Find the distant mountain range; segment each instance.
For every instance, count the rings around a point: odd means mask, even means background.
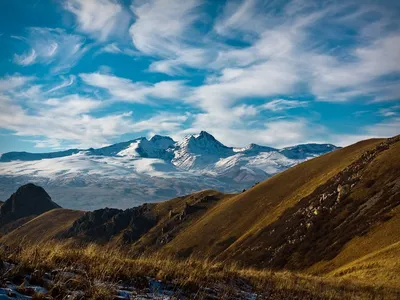
[[[93,209],[106,206],[121,208],[125,208],[145,202],[154,202],[208,188],[212,188],[225,192],[235,192],[246,189],[271,176],[304,161],[332,151],[339,148],[330,144],[306,144],[280,149],[253,144],[243,148],[227,147],[203,130],[200,134],[187,136],[181,142],[175,142],[171,137],[155,135],[149,140],[144,137],[96,149],[71,149],[63,151],[47,153],[10,152],[0,155],[0,195],[3,199],[19,186],[28,182],[34,182],[46,188],[62,206],[83,209]]]

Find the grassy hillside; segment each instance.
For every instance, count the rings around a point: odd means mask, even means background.
[[[217,256],[228,257],[235,253],[237,245],[245,238],[254,234],[274,221],[287,209],[294,205],[301,199],[311,193],[313,190],[356,160],[365,151],[373,148],[383,140],[380,139],[372,139],[357,143],[353,145],[327,154],[298,165],[270,178],[251,189],[234,197],[222,201],[201,219],[169,243],[164,250],[171,254],[176,253],[189,255],[193,254],[200,257],[213,257]]]
[[[43,214],[23,224],[0,239],[0,243],[6,244],[10,246],[19,246],[23,244],[31,245],[50,240],[66,230],[72,225],[75,220],[82,216],[85,212],[59,208],[61,209],[54,209]]]
[[[374,228],[383,224],[393,217],[393,212],[399,204],[400,192],[400,161],[398,156],[400,152],[400,139],[396,138],[380,144],[374,149],[363,154],[359,159],[318,187],[309,195],[284,212],[278,219],[241,243],[239,248],[242,252],[235,254],[237,259],[248,264],[277,268],[304,269],[322,260],[331,260],[339,253],[344,246],[354,238],[366,234]]]

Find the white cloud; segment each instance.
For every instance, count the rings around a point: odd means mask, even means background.
[[[134,45],[138,50],[144,54],[153,56],[162,59],[151,64],[150,71],[160,72],[172,75],[182,73],[181,66],[196,68],[202,68],[210,62],[210,57],[214,54],[214,50],[201,44],[201,40],[205,38],[192,26],[204,16],[201,12],[203,1],[195,0],[152,0],[148,1],[140,0],[133,3],[131,8],[136,17],[135,23],[131,26],[129,31]]]
[[[14,75],[12,76],[5,76],[4,78],[0,79],[0,92],[3,91],[8,91],[13,90],[20,87],[24,85],[28,82],[34,79],[34,77],[30,76],[26,76]]]
[[[387,108],[383,108],[378,111],[378,115],[385,117],[391,117],[396,116],[400,114],[400,105],[395,105]]]
[[[42,91],[49,90],[46,84],[36,85],[25,84],[31,79],[15,75],[0,79],[0,89],[4,88],[0,94],[0,128],[12,131],[17,136],[32,137],[31,141],[35,143],[36,147],[47,147],[58,148],[62,145],[66,147],[97,147],[109,144],[111,140],[119,137],[125,134],[146,131],[164,132],[168,133],[181,129],[182,124],[187,120],[188,115],[180,114],[156,112],[145,119],[134,115],[132,111],[116,112],[109,110],[111,102],[107,98],[99,99],[77,94],[70,94],[60,97],[45,98],[48,93]],[[159,98],[159,93],[164,95],[174,93],[168,85],[164,87],[161,82],[157,87],[153,87],[152,94]],[[64,81],[57,90],[70,83]]]
[[[116,44],[118,43],[110,43],[103,47],[96,53],[97,55],[103,53],[122,54],[123,54],[130,56],[140,56],[141,54],[140,52],[126,47],[121,47]]]
[[[399,127],[400,129],[400,118],[396,117],[385,120],[382,122],[366,126],[359,129],[357,133],[351,134],[331,134],[329,137],[330,141],[335,144],[341,146],[346,146],[357,142],[361,140],[364,140],[372,138],[386,138],[394,136],[400,134]]]
[[[234,37],[238,33],[253,33],[264,29],[266,20],[265,13],[259,8],[260,2],[255,0],[250,0],[246,1],[228,1],[225,7],[223,12],[217,19],[215,23],[214,29],[218,34],[223,35]]]
[[[174,132],[181,129],[183,123],[188,119],[188,115],[181,115],[162,113],[148,119],[136,122],[132,127],[134,131],[152,131],[158,134],[162,133],[166,133],[168,134]]]
[[[83,147],[100,146],[108,142],[110,138],[116,137],[129,132],[132,126],[133,122],[129,114],[119,114],[109,115],[102,117],[94,117],[84,113],[92,110],[95,106],[87,100],[77,99],[61,99],[57,100],[53,99],[49,104],[54,104],[58,101],[66,100],[65,104],[60,102],[60,106],[47,108],[43,106],[38,110],[26,110],[7,97],[0,97],[0,127],[9,130],[14,131],[16,135],[22,136],[43,137],[47,140],[58,141],[66,141],[70,143],[75,143]],[[74,111],[67,112],[72,109]]]
[[[191,100],[207,111],[210,111],[221,108],[225,109],[240,99],[248,97],[260,97],[273,96],[279,94],[290,94],[296,90],[296,84],[299,80],[298,75],[293,70],[293,65],[283,61],[275,61],[271,60],[261,64],[253,65],[249,67],[240,69],[228,69],[235,76],[226,76],[223,72],[221,77],[216,78],[215,82],[201,86],[194,91]]]
[[[304,101],[295,100],[275,99],[261,106],[263,109],[270,110],[275,112],[282,111],[290,109],[302,107],[306,107],[308,104],[308,102]]]
[[[68,79],[64,78],[63,77],[64,81],[59,84],[46,91],[46,93],[52,93],[59,90],[66,88],[73,85],[76,77],[74,75],[70,75]]]
[[[33,64],[35,62],[37,55],[36,56],[36,51],[33,49],[32,48],[30,53],[22,54],[23,55],[14,54],[14,60],[17,64],[25,66]]]
[[[65,9],[75,14],[81,31],[87,33],[88,33],[102,41],[106,40],[111,35],[122,35],[129,25],[130,19],[131,18],[129,14],[125,9],[122,4],[115,0],[67,0],[65,4]]]
[[[354,60],[344,64],[339,58],[327,55],[315,55],[312,57],[313,61],[312,67],[314,71],[313,78],[311,84],[312,90],[321,100],[336,101],[345,101],[352,97],[368,95],[379,97],[383,97],[382,89],[385,89],[385,84],[379,81],[380,77],[398,72],[400,72],[400,64],[392,63],[400,60],[400,32],[380,38],[363,47],[359,47],[350,53]],[[386,96],[397,98],[400,94],[396,92],[392,94],[390,93]],[[399,86],[399,81],[394,84]]]
[[[63,29],[41,28],[33,27],[28,29],[29,35],[25,42],[32,48],[23,54],[15,54],[14,59],[15,63],[20,64],[25,66],[37,63],[48,64],[52,64],[52,72],[65,72],[75,65],[79,59],[83,56],[88,49],[88,46],[85,46],[85,39],[79,35],[69,34]]]
[[[79,74],[80,76],[86,84],[105,89],[118,101],[124,101],[142,103],[151,102],[152,99],[180,99],[184,92],[183,81],[161,81],[154,84],[139,82],[135,83],[128,79],[115,76],[98,73]]]
[[[155,54],[164,57],[173,56],[179,53],[179,44],[182,44],[190,31],[191,24],[198,19],[197,9],[201,2],[196,0],[175,0],[171,1],[163,0],[142,1],[134,1],[131,8],[136,17],[135,23],[131,26],[130,31],[135,47],[142,52],[148,54]]]
[[[51,98],[44,102],[48,107],[45,108],[45,113],[50,115],[53,114],[57,116],[75,116],[88,113],[102,106],[103,105],[102,101],[85,97],[80,96],[75,94],[76,95],[71,95],[65,96],[61,98]]]
[[[48,139],[44,140],[26,140],[29,142],[34,142],[35,144],[34,148],[45,148],[56,149],[60,149],[61,144],[59,140],[53,139]]]
[[[176,133],[174,137],[176,140],[188,134],[198,133],[202,130],[209,132],[215,136],[220,141],[226,145],[240,147],[253,143],[277,147],[282,147],[294,145],[300,143],[313,142],[317,142],[321,141],[321,135],[326,134],[326,129],[322,126],[310,122],[304,119],[284,120],[273,120],[260,123],[256,126],[245,127],[245,123],[240,121],[233,124],[226,124],[224,120],[216,119],[209,115],[197,115],[190,128]]]

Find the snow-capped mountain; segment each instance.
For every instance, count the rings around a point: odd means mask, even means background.
[[[234,154],[233,149],[224,145],[218,141],[211,135],[203,130],[199,135],[191,135],[184,138],[182,142],[176,144],[172,163],[178,167],[185,170],[198,169],[205,169],[209,166],[216,163],[221,159],[230,156]]]
[[[234,148],[225,146],[208,133],[203,130],[200,134],[187,136],[181,142],[175,142],[169,137],[156,135],[150,139],[141,138],[96,149],[71,149],[64,151],[44,153],[11,152],[2,154],[0,158],[0,200],[9,196],[10,191],[27,182],[33,182],[44,186],[62,206],[71,208],[92,209],[107,206],[123,208],[130,207],[140,203],[158,201],[203,189],[212,188],[227,192],[239,191],[303,161],[337,149],[333,144],[307,144],[279,149],[254,144],[241,148]]]

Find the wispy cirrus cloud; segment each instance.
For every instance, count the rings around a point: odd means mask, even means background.
[[[276,112],[283,111],[296,108],[305,107],[308,105],[308,102],[304,101],[295,100],[275,99],[261,106],[263,109],[270,110]]]
[[[73,85],[75,81],[76,77],[77,76],[71,75],[70,76],[66,78],[64,77],[62,77],[63,81],[55,86],[54,86],[45,92],[47,93],[52,93],[63,89]]]
[[[399,134],[400,122],[400,117],[392,117],[381,122],[371,125],[364,126],[360,128],[355,132],[351,134],[338,134],[332,133],[329,138],[331,142],[337,145],[342,146],[346,146],[358,142],[358,141],[368,139],[380,137],[385,138],[391,137]]]
[[[141,1],[134,1],[131,7],[136,19],[129,31],[135,48],[144,54],[158,57],[160,60],[153,62],[149,68],[151,71],[160,72],[172,75],[178,74],[182,72],[181,66],[200,68],[205,64],[209,62],[209,57],[214,51],[201,46],[201,40],[204,38],[193,25],[203,17],[202,8],[205,2],[196,0],[176,0],[172,1],[160,0]]]
[[[160,58],[150,65],[149,70],[173,75],[184,74],[185,68],[196,68],[214,70],[207,80],[215,84],[201,87],[199,92],[211,89],[224,99],[231,96],[226,81],[230,79],[243,89],[251,84],[258,88],[258,78],[250,79],[248,73],[257,72],[258,77],[264,77],[266,82],[273,81],[276,87],[300,86],[323,101],[346,101],[359,96],[368,95],[371,100],[398,98],[398,80],[390,86],[379,81],[382,77],[399,71],[398,64],[390,63],[398,60],[400,32],[395,25],[396,19],[389,9],[367,3],[363,6],[307,1],[290,1],[286,3],[269,3],[257,0],[245,1],[228,1],[221,14],[217,16],[214,25],[207,35],[200,34],[195,24],[204,13],[202,1],[187,1],[183,4],[179,1],[164,1],[136,2],[132,7],[137,18],[130,30],[135,47],[143,53]],[[235,46],[223,42],[225,37],[244,41],[247,46]],[[273,96],[276,93],[272,90],[254,94]],[[289,85],[285,82],[289,72]],[[357,32],[352,37],[348,32]],[[375,17],[371,22],[371,14]],[[342,43],[346,39],[350,41]]]
[[[103,53],[122,54],[124,54],[130,56],[140,56],[142,55],[140,52],[128,47],[122,47],[120,46],[116,43],[110,43],[101,48],[96,54],[97,55]]]
[[[87,33],[101,41],[105,41],[112,35],[121,36],[125,35],[130,22],[131,16],[128,11],[119,1],[115,0],[67,0],[64,5],[65,9],[69,11],[75,15],[81,32]]]
[[[41,148],[46,147],[58,148],[62,145],[66,147],[71,146],[84,148],[91,147],[97,147],[109,144],[111,140],[126,134],[145,131],[166,132],[181,130],[182,123],[188,119],[186,115],[171,113],[157,113],[146,118],[134,115],[132,111],[117,112],[104,109],[110,106],[113,102],[107,97],[100,99],[88,95],[76,94],[48,97],[58,93],[49,93],[48,83],[34,84],[29,82],[33,79],[15,75],[0,79],[0,128],[12,131],[14,135],[24,137],[25,141],[30,136],[30,141],[35,143],[35,147]],[[68,85],[70,81],[64,81],[56,87],[56,90],[61,89]],[[163,88],[155,92],[162,92]]]
[[[8,91],[16,89],[24,85],[30,81],[31,81],[35,78],[32,76],[23,76],[16,74],[14,75],[9,75],[4,77],[0,79],[0,92],[4,91]]]
[[[72,68],[87,51],[89,46],[85,44],[85,38],[79,35],[67,33],[64,29],[56,28],[57,29],[49,28],[32,27],[27,29],[28,33],[28,37],[22,40],[31,48],[27,52],[20,54],[15,54],[14,59],[15,63],[25,66],[37,63],[51,65],[53,72],[64,72]]]
[[[30,49],[32,50],[28,53],[22,54],[23,55],[14,54],[14,61],[18,64],[25,66],[35,63],[36,57],[37,57],[36,52],[34,49]]]
[[[80,77],[86,84],[107,90],[110,95],[117,101],[124,101],[142,103],[151,103],[151,99],[180,99],[185,91],[184,85],[184,81],[162,81],[152,84],[144,82],[134,82],[128,79],[106,74],[98,73],[90,73],[86,74],[80,74]]]

